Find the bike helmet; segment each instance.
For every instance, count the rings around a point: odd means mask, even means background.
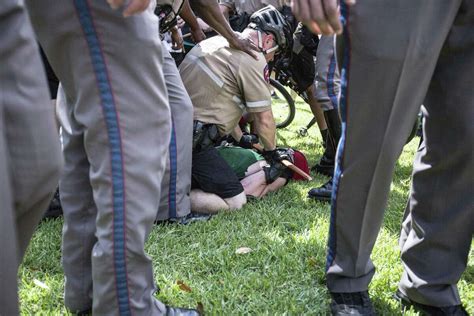
[[[292,46],[292,37],[291,28],[289,24],[285,19],[283,15],[272,5],[269,5],[253,13],[250,18],[250,23],[248,27],[254,29],[272,33],[274,36],[277,43],[281,50],[285,50]],[[258,44],[261,46],[261,43]]]

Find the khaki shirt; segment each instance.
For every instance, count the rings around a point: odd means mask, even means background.
[[[280,10],[284,5],[288,5],[286,0],[219,0],[219,4],[227,6],[235,13],[239,14],[246,13],[250,15],[256,11],[268,5],[273,5],[276,9]]]
[[[270,87],[268,83],[268,67],[263,54],[258,52],[258,60],[243,52],[228,47],[228,42],[221,36],[216,36],[201,42],[192,49],[186,56],[179,68],[180,74],[194,107],[194,119],[207,123],[216,124],[221,135],[228,135],[238,123],[244,111],[251,112],[262,112],[271,109],[271,102]]]

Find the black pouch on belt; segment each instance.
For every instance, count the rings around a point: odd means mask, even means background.
[[[216,143],[220,138],[220,137],[216,124],[207,124],[200,121],[195,120],[193,127],[193,152],[198,152],[210,147],[215,147]]]

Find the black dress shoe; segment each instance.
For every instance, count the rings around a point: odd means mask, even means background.
[[[362,292],[340,293],[331,293],[332,301],[330,307],[332,315],[342,316],[349,315],[371,316],[375,316],[376,314],[371,302],[367,291]]]
[[[330,202],[331,201],[331,197],[333,184],[332,179],[331,179],[320,187],[311,189],[308,193],[308,198],[314,199],[320,201],[326,202]]]
[[[84,309],[86,310],[79,311],[74,314],[77,316],[92,316],[92,308],[88,308],[90,309]]]
[[[181,308],[166,306],[167,310],[166,311],[166,316],[199,316],[200,314],[197,310],[193,309],[189,309]]]
[[[187,225],[195,222],[199,222],[208,221],[212,216],[212,214],[190,212],[188,215],[180,217],[174,218],[170,218],[165,220],[161,220],[155,221],[155,224],[162,225],[168,224],[172,224]]]
[[[402,309],[403,313],[408,310],[412,307],[418,312],[422,315],[431,316],[469,316],[469,315],[462,305],[456,305],[440,307],[426,305],[419,303],[410,300],[408,296],[404,294],[399,290],[394,294],[394,299],[400,302]]]
[[[43,216],[43,219],[60,217],[63,213],[60,201],[59,190],[57,188],[48,208]]]

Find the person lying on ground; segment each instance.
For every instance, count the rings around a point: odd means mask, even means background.
[[[216,147],[217,154],[229,165],[233,172],[232,177],[229,178],[229,183],[237,178],[244,189],[244,192],[247,197],[260,198],[271,192],[275,192],[287,184],[290,179],[295,180],[303,180],[303,177],[293,172],[280,163],[271,165],[266,161],[264,156],[253,150],[229,145]],[[214,213],[227,208],[221,200],[207,194],[200,189],[193,189],[191,192],[191,208],[193,212]],[[278,148],[277,150],[283,156],[287,157],[289,161],[308,174],[309,170],[308,164],[305,155],[299,151],[289,148]]]

